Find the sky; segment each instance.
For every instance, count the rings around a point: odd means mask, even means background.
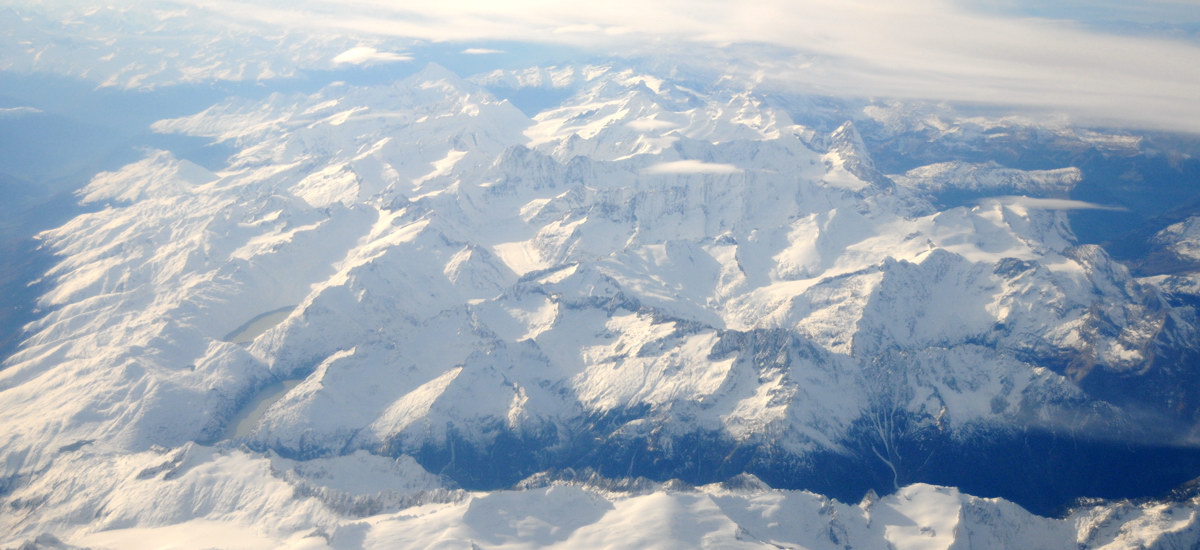
[[[917,99],[1002,105],[1067,113],[1077,123],[1200,132],[1200,0],[1150,0],[1135,2],[1063,0],[1050,3],[1019,0],[813,0],[610,0],[605,2],[562,0],[443,0],[417,3],[388,0],[123,0],[144,9],[185,6],[232,20],[303,33],[333,33],[361,39],[359,49],[332,54],[339,63],[408,61],[408,53],[378,47],[388,38],[459,42],[476,53],[485,53],[488,41],[516,41],[565,46],[606,55],[667,54],[684,63],[726,62],[728,71],[786,89],[840,96]],[[733,45],[769,46],[771,50],[729,47]]]

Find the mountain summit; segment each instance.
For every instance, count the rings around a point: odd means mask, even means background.
[[[1145,527],[1122,541],[1182,537],[1195,521],[1167,522],[1171,506],[1079,509],[1072,520],[1041,519],[1005,501],[980,499],[925,483],[954,484],[1006,497],[1043,514],[1090,495],[1094,463],[1083,480],[1035,462],[1046,454],[1083,463],[1117,445],[1142,449],[1188,448],[1176,429],[1199,420],[1195,313],[1072,233],[1061,193],[1080,179],[1075,168],[1028,171],[991,164],[933,164],[891,178],[880,171],[853,120],[830,131],[799,124],[764,92],[673,81],[611,66],[568,71],[570,96],[531,117],[486,89],[488,81],[521,82],[517,75],[472,83],[433,65],[397,82],[225,101],[192,116],[160,121],[155,130],[210,138],[235,150],[225,166],[211,171],[163,150],[96,178],[79,195],[91,209],[39,238],[58,257],[39,305],[45,313],[0,373],[0,497],[8,511],[0,521],[15,542],[55,531],[101,546],[122,530],[202,528],[207,521],[254,527],[274,542],[402,545],[402,530],[430,535],[468,528],[493,547],[517,536],[535,546],[643,545],[651,539],[604,540],[599,526],[636,525],[641,514],[678,514],[731,544],[875,545],[911,537],[1018,545],[1032,528],[1042,540],[1101,540],[1113,529],[1100,515],[1121,513]],[[1130,475],[1168,487],[1184,481],[1145,464]],[[961,181],[982,199],[949,206],[941,194]],[[780,510],[794,510],[817,523],[781,527]],[[524,492],[469,493],[519,485]]]

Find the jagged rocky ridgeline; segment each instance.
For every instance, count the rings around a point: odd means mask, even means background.
[[[745,88],[673,83],[619,67],[581,67],[551,80],[566,99],[530,117],[493,93],[501,83],[540,81],[490,75],[469,83],[437,65],[400,81],[366,88],[335,84],[313,94],[276,94],[263,101],[232,99],[192,116],[158,122],[156,130],[214,138],[238,151],[217,172],[162,151],[94,179],[81,196],[93,209],[41,237],[59,258],[29,337],[0,373],[1,495],[12,513],[1,521],[14,536],[167,525],[220,517],[254,522],[275,536],[299,536],[299,524],[351,530],[345,518],[428,504],[469,515],[487,499],[584,500],[595,506],[572,530],[662,501],[690,519],[701,507],[734,499],[722,517],[755,534],[767,519],[753,499],[780,499],[857,516],[844,520],[867,530],[871,512],[787,489],[811,489],[846,502],[926,481],[1009,498],[1041,514],[1059,511],[1079,498],[1162,494],[1200,471],[1189,429],[1198,418],[1194,310],[1164,297],[1154,280],[1138,280],[1097,245],[1079,245],[1068,224],[1069,192],[1082,178],[1072,167],[1027,172],[990,163],[940,162],[891,178],[877,167],[854,123],[804,126],[767,96]],[[752,473],[772,488],[747,498],[710,491],[642,495],[614,502],[578,488],[469,497],[450,488],[498,489],[545,471],[586,468],[608,478],[641,477],[702,485]],[[1084,541],[1093,532],[1035,518],[1009,505],[918,484],[884,500],[903,516],[907,496],[1038,523],[1056,540]],[[1168,522],[1161,507],[1129,505],[1086,511],[1147,519],[1137,541],[1192,529],[1190,521]],[[914,536],[971,536],[966,514],[926,521]],[[735,540],[808,544],[807,531]],[[346,473],[356,463],[403,490]]]

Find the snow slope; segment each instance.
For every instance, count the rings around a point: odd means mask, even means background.
[[[909,436],[961,439],[991,429],[1059,428],[1064,415],[1103,431],[1132,422],[1125,409],[1193,422],[1198,383],[1158,357],[1190,352],[1197,337],[1188,319],[1095,246],[1077,246],[1063,211],[1009,196],[939,211],[930,194],[959,182],[970,189],[1055,193],[1079,176],[1071,170],[1029,173],[989,166],[934,165],[895,181],[878,172],[853,122],[826,134],[798,124],[753,91],[713,85],[701,90],[632,71],[598,66],[568,73],[574,95],[532,117],[443,68],[432,65],[405,80],[364,88],[335,83],[313,94],[275,94],[262,101],[231,99],[190,117],[160,121],[155,130],[208,137],[238,149],[225,168],[212,172],[162,151],[95,179],[80,194],[93,210],[40,237],[59,258],[29,337],[0,373],[0,497],[13,513],[0,519],[12,542],[51,532],[72,544],[125,546],[140,538],[225,529],[271,546],[320,547],[478,544],[482,547],[828,544],[948,549],[955,541],[1119,541],[1190,535],[1194,518],[1166,520],[1187,506],[1115,505],[1073,515],[1129,514],[1093,529],[1032,516],[1008,502],[975,499],[947,489],[914,484],[869,506],[848,506],[811,494],[763,489],[747,493],[716,488],[616,496],[577,485],[470,495],[452,487],[505,487],[538,471],[587,466],[607,473],[714,480],[754,469],[810,472],[818,455],[887,467],[897,489],[915,472],[901,448]],[[773,518],[794,508],[814,523],[784,524]]]
[[[1182,548],[1194,540],[1197,520],[1193,504],[1138,506],[1127,504],[1083,507],[1061,520],[1037,517],[1008,502],[966,496],[951,488],[915,484],[885,498],[871,496],[854,506],[807,492],[770,490],[752,477],[732,483],[695,488],[646,484],[632,490],[611,490],[588,484],[559,483],[513,491],[467,494],[408,507],[398,512],[366,513],[353,520],[325,521],[304,517],[309,528],[286,532],[261,523],[251,525],[228,517],[217,520],[190,520],[159,527],[119,527],[63,540],[42,536],[35,547],[52,548],[209,548],[406,548],[883,548],[922,550],[961,548],[1060,548],[1067,545],[1099,549],[1142,547]]]

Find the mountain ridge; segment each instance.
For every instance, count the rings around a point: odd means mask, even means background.
[[[281,494],[300,491],[289,503],[316,525],[343,525],[330,499],[354,508],[354,498],[289,482],[310,464],[395,464],[443,499],[451,488],[502,489],[545,470],[592,468],[605,477],[679,478],[699,486],[747,473],[772,481],[773,491],[844,484],[846,493],[875,489],[963,503],[955,491],[915,485],[930,454],[969,455],[976,438],[1042,433],[1103,440],[1153,418],[1194,425],[1198,379],[1184,367],[1196,352],[1195,325],[1149,281],[1135,279],[1100,247],[1078,244],[1060,205],[1006,195],[967,206],[935,206],[942,165],[898,183],[878,171],[853,121],[824,137],[742,89],[697,89],[629,71],[595,70],[570,98],[532,117],[442,67],[431,66],[399,82],[360,88],[337,83],[313,94],[275,94],[260,102],[234,99],[192,116],[158,122],[155,129],[209,137],[239,148],[225,168],[213,172],[162,151],[92,180],[80,198],[104,206],[40,237],[60,256],[31,336],[0,372],[3,448],[4,500],[29,514],[5,520],[15,537],[70,527],[73,515],[103,514],[125,490],[120,479],[91,490],[86,503],[68,505],[60,487],[126,471],[122,456],[147,464],[132,477],[166,482],[199,467],[217,479],[270,479]],[[1070,167],[1039,174],[984,165],[960,167],[981,182],[1056,195],[1077,176]],[[245,435],[227,438],[239,415],[271,387],[280,393]],[[137,525],[144,513],[127,506],[83,531]],[[268,311],[281,313],[247,343],[224,340]],[[194,517],[245,513],[223,496],[219,507],[201,499]],[[371,511],[424,502],[388,496]],[[294,533],[298,519],[273,518],[275,533]],[[533,498],[528,493],[496,493],[473,501]],[[182,512],[145,523],[186,521]]]

